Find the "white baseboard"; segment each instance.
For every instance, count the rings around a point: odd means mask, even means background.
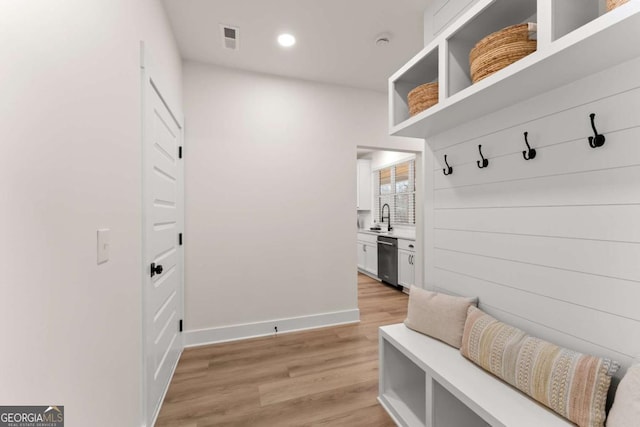
[[[219,327],[188,331],[183,332],[185,347],[192,347],[251,338],[272,335],[274,334],[274,327],[277,326],[279,334],[284,333],[359,322],[359,309],[351,309],[342,311],[290,318],[277,319],[260,322]]]
[[[381,279],[375,275],[365,270],[358,268],[358,272],[359,272],[371,278],[380,282],[381,282]]]

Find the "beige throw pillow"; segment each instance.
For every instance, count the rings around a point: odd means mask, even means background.
[[[442,341],[456,348],[460,348],[468,307],[477,305],[477,298],[458,297],[424,290],[415,286],[411,286],[410,293],[407,318],[404,323],[409,328]]]
[[[627,372],[621,381],[616,391],[615,398],[606,423],[607,427],[637,427],[640,422],[640,364],[636,364],[629,368]]]

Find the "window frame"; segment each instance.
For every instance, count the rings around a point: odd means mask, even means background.
[[[373,195],[374,197],[373,218],[376,223],[385,224],[382,220],[382,207],[385,203],[389,204],[390,210],[390,224],[393,226],[412,227],[416,227],[416,174],[415,170],[416,160],[415,158],[406,159],[378,168],[372,172],[373,176],[372,182],[374,187]],[[396,179],[397,167],[408,163],[408,169],[409,191],[398,192]],[[398,208],[400,205],[398,202],[398,197],[407,195],[409,199],[407,205],[408,212],[406,213],[407,221],[398,221],[399,213]],[[392,192],[384,193],[381,192],[381,173],[386,170],[390,170],[390,181],[388,184]]]

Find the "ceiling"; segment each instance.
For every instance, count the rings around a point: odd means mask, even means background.
[[[387,78],[423,48],[423,12],[430,0],[163,0],[183,59],[284,76],[370,89],[387,92]],[[220,24],[239,27],[239,51],[224,49],[222,45]],[[296,36],[297,44],[290,48],[281,48],[276,41],[277,34],[288,32]],[[376,37],[382,33],[390,35],[390,44],[381,47],[375,44]]]

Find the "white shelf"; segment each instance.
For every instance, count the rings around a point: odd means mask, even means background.
[[[479,27],[486,27],[484,32],[491,33],[498,25],[507,26],[514,23],[505,21],[508,9],[518,22],[533,12],[531,0],[517,0],[517,7],[510,3],[516,0],[483,0],[472,8],[455,24],[390,78],[390,135],[427,138],[463,123],[486,115],[555,88],[640,56],[640,0],[633,0],[612,11],[591,20],[599,11],[599,3],[592,0],[537,0],[538,38],[538,50],[532,54],[473,85],[466,81],[462,71],[468,64],[460,59],[472,45],[470,40],[484,34]],[[434,79],[433,70],[436,65],[432,57],[437,54],[439,58],[437,65],[440,84],[440,103],[410,118],[399,100],[404,92],[409,92],[408,82],[417,80],[415,70],[428,68],[425,79]],[[582,5],[582,14],[571,14],[571,4],[576,8]]]
[[[472,85],[470,73],[469,53],[479,40],[490,34],[500,30],[507,26],[524,22],[535,22],[537,18],[537,0],[494,0],[462,25],[452,27],[445,36],[447,43],[446,57],[443,61],[443,69],[446,73],[444,88],[445,97],[449,97]]]
[[[409,117],[409,111],[407,99],[408,93],[413,89],[422,84],[432,82],[436,80],[438,76],[439,47],[437,43],[432,43],[422,50],[421,53],[403,67],[403,73],[390,82],[390,92],[392,108],[391,121],[391,127],[399,123]]]
[[[418,416],[411,408],[411,407],[402,400],[399,395],[392,391],[388,391],[380,397],[381,403],[386,406],[387,410],[392,410],[395,418],[403,421],[406,425],[419,427],[426,426],[425,421]]]
[[[392,412],[395,417],[403,421],[409,426],[421,427],[426,425],[426,407],[425,372],[413,363],[395,347],[386,341],[380,341],[381,354],[387,362],[381,369],[380,394],[379,398],[386,408]]]

